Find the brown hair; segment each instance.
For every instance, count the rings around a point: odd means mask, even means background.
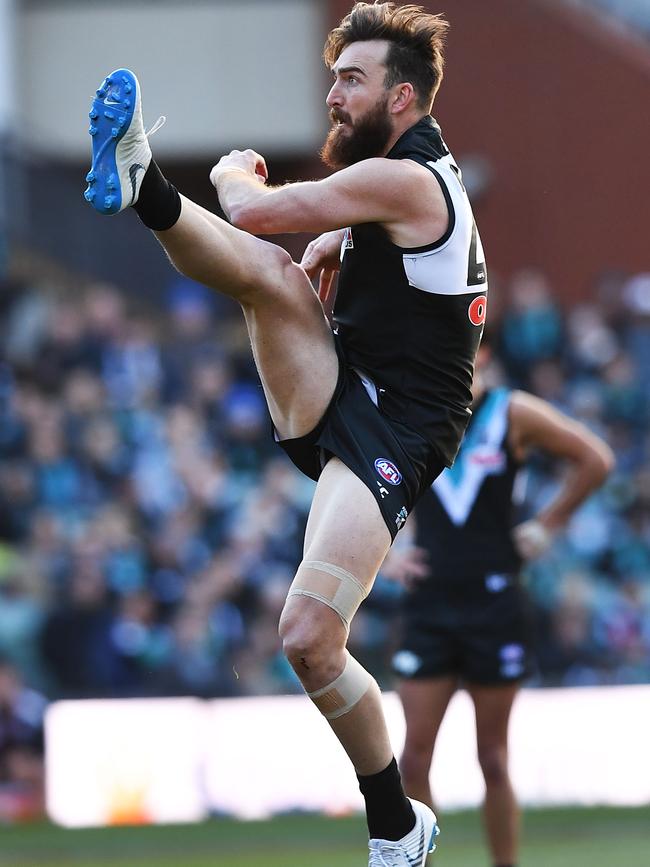
[[[345,47],[354,42],[372,40],[385,40],[390,43],[385,62],[387,69],[384,85],[388,89],[399,82],[412,83],[417,99],[418,105],[429,110],[442,80],[444,63],[443,54],[444,39],[450,24],[441,16],[429,13],[421,6],[410,4],[398,7],[394,2],[357,2],[349,14],[344,17],[339,26],[333,29],[326,40],[323,56],[326,64],[331,68]]]

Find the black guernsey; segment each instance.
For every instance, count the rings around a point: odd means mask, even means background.
[[[491,574],[519,572],[521,561],[512,540],[513,510],[513,488],[520,465],[513,456],[508,444],[508,422],[510,390],[499,388],[484,393],[476,405],[454,466],[443,471],[419,501],[416,510],[416,544],[427,551],[432,577],[417,584],[413,599],[422,598],[440,582],[456,583]]]
[[[444,237],[425,247],[404,249],[393,244],[380,224],[363,224],[347,229],[341,252],[342,261],[333,319],[349,364],[370,378],[377,389],[380,409],[385,415],[408,425],[427,440],[448,467],[452,464],[469,418],[474,360],[481,336],[487,300],[487,272],[479,237],[459,171],[445,145],[438,124],[428,115],[404,133],[386,157],[390,159],[411,159],[436,174],[449,209],[449,225]]]

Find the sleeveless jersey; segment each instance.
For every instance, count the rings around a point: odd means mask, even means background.
[[[480,576],[517,572],[522,564],[512,541],[511,532],[513,521],[513,487],[519,466],[508,447],[508,411],[511,392],[503,387],[485,393],[474,408],[474,412],[453,467],[443,471],[420,500],[416,509],[416,544],[427,550],[431,569],[431,580],[417,583],[417,591],[426,592],[426,585],[437,580],[453,582]]]
[[[450,221],[446,232],[437,242],[416,248],[401,248],[391,242],[385,229],[379,224],[363,224],[347,228],[341,250],[341,268],[334,311],[334,326],[341,339],[348,363],[370,378],[377,388],[380,409],[389,417],[408,425],[428,441],[448,466],[452,464],[470,415],[471,387],[475,355],[480,341],[487,302],[487,272],[482,247],[460,172],[442,139],[439,126],[429,115],[405,132],[386,156],[390,159],[410,159],[429,169],[438,179],[447,203]]]

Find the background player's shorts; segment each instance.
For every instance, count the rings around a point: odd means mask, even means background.
[[[399,649],[393,657],[393,669],[400,677],[414,679],[441,677],[452,675],[470,683],[492,685],[516,682],[532,674],[532,626],[527,596],[516,575],[495,573],[470,579],[460,576],[439,581],[430,578],[425,585],[406,597]]]
[[[385,416],[373,402],[359,375],[346,363],[340,343],[337,338],[335,342],[339,361],[339,375],[334,395],[322,419],[313,431],[301,438],[280,440],[279,444],[298,468],[312,479],[317,480],[324,466],[332,456],[336,456],[366,485],[376,499],[393,540],[420,496],[443,469],[444,463],[427,441],[409,427]]]

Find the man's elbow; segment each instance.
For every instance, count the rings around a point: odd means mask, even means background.
[[[606,443],[601,441],[598,446],[593,451],[590,462],[595,487],[603,484],[614,468],[615,464],[615,457],[613,451]]]

